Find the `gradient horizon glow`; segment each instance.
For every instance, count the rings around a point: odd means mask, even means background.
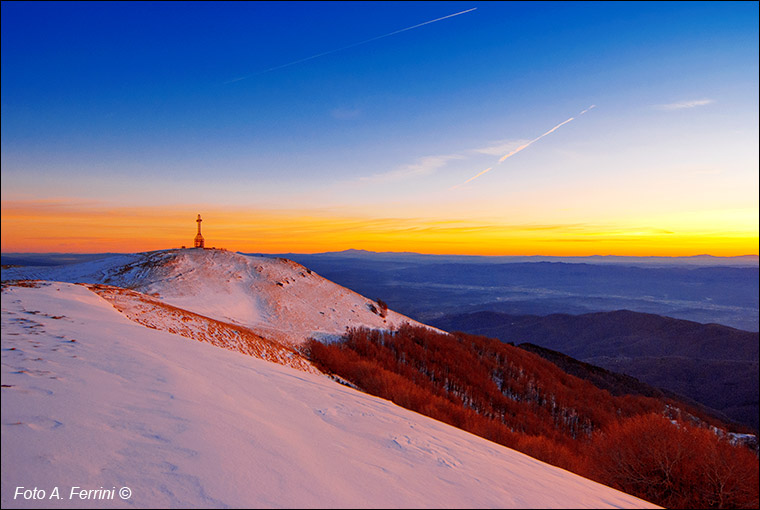
[[[759,175],[758,116],[758,4],[754,2],[79,2],[3,2],[2,7],[2,252],[135,252],[192,245],[200,212],[207,245],[250,253],[309,253],[355,249],[451,254],[526,255],[736,256],[758,254]]]

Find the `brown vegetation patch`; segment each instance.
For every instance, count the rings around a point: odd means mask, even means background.
[[[341,342],[325,344],[310,340],[303,349],[317,367],[367,392],[555,465],[615,487],[658,504],[676,508],[727,507],[756,508],[758,491],[757,456],[747,448],[734,446],[708,423],[670,404],[667,400],[635,395],[614,396],[586,381],[565,373],[555,365],[539,356],[495,339],[458,333],[451,335],[407,325],[392,332],[365,329],[352,329]],[[630,449],[633,441],[641,449],[656,449],[647,456],[640,452],[642,468],[634,472],[629,465],[617,460]],[[641,441],[637,437],[640,420],[648,416],[655,416],[648,425],[653,438]],[[664,458],[680,464],[665,474],[657,471]],[[667,486],[648,490],[668,476]],[[691,445],[687,456],[679,445]],[[671,452],[671,445],[680,448]]]
[[[39,288],[45,286],[49,286],[51,283],[47,281],[39,280],[7,280],[3,281],[1,285],[3,289],[14,286],[19,287],[35,288]]]
[[[169,332],[262,359],[312,373],[320,373],[313,365],[296,351],[275,341],[265,338],[242,326],[232,324],[207,317],[164,303],[149,295],[123,288],[97,284],[83,284],[89,289],[108,301],[121,313],[131,320],[150,328]]]

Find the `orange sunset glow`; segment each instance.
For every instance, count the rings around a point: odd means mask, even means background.
[[[489,221],[411,218],[374,218],[345,215],[311,214],[307,211],[265,211],[204,208],[201,212],[204,219],[203,231],[208,245],[236,251],[269,253],[338,251],[351,248],[375,251],[411,251],[435,254],[521,255],[527,254],[583,256],[593,255],[680,256],[708,253],[719,256],[733,256],[757,253],[758,238],[751,225],[738,223],[735,231],[700,230],[699,223],[682,225],[676,232],[641,224],[619,225],[589,224],[534,224],[510,225]],[[106,208],[96,205],[71,207],[59,202],[2,204],[2,243],[4,252],[136,252],[192,245],[192,238],[195,233],[195,210],[188,206],[173,208]]]

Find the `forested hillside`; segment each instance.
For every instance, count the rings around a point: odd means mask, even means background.
[[[342,341],[326,344],[313,341],[306,344],[305,353],[318,367],[372,394],[387,398],[398,404],[582,475],[669,507],[755,507],[758,501],[758,466],[756,456],[748,449],[731,445],[723,433],[724,424],[682,404],[664,399],[630,395],[614,396],[586,381],[565,373],[552,363],[532,353],[490,338],[459,333],[452,335],[404,325],[398,331],[387,332],[358,329],[351,330]],[[638,429],[646,429],[657,437],[669,437],[669,441],[640,443]],[[626,454],[641,448],[639,465],[625,465]],[[661,456],[681,458],[665,468],[661,466]],[[690,445],[689,455],[675,449]],[[641,476],[648,481],[641,485]]]

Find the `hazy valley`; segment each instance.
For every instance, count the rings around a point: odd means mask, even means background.
[[[705,323],[716,323],[749,331],[760,331],[760,282],[757,256],[724,258],[714,257],[478,257],[365,252],[350,250],[345,252],[318,254],[286,254],[282,255],[305,265],[334,281],[364,295],[380,297],[395,309],[418,320],[429,321],[448,314],[484,311],[493,311],[516,315],[547,315],[555,313],[577,314],[625,309]]]

